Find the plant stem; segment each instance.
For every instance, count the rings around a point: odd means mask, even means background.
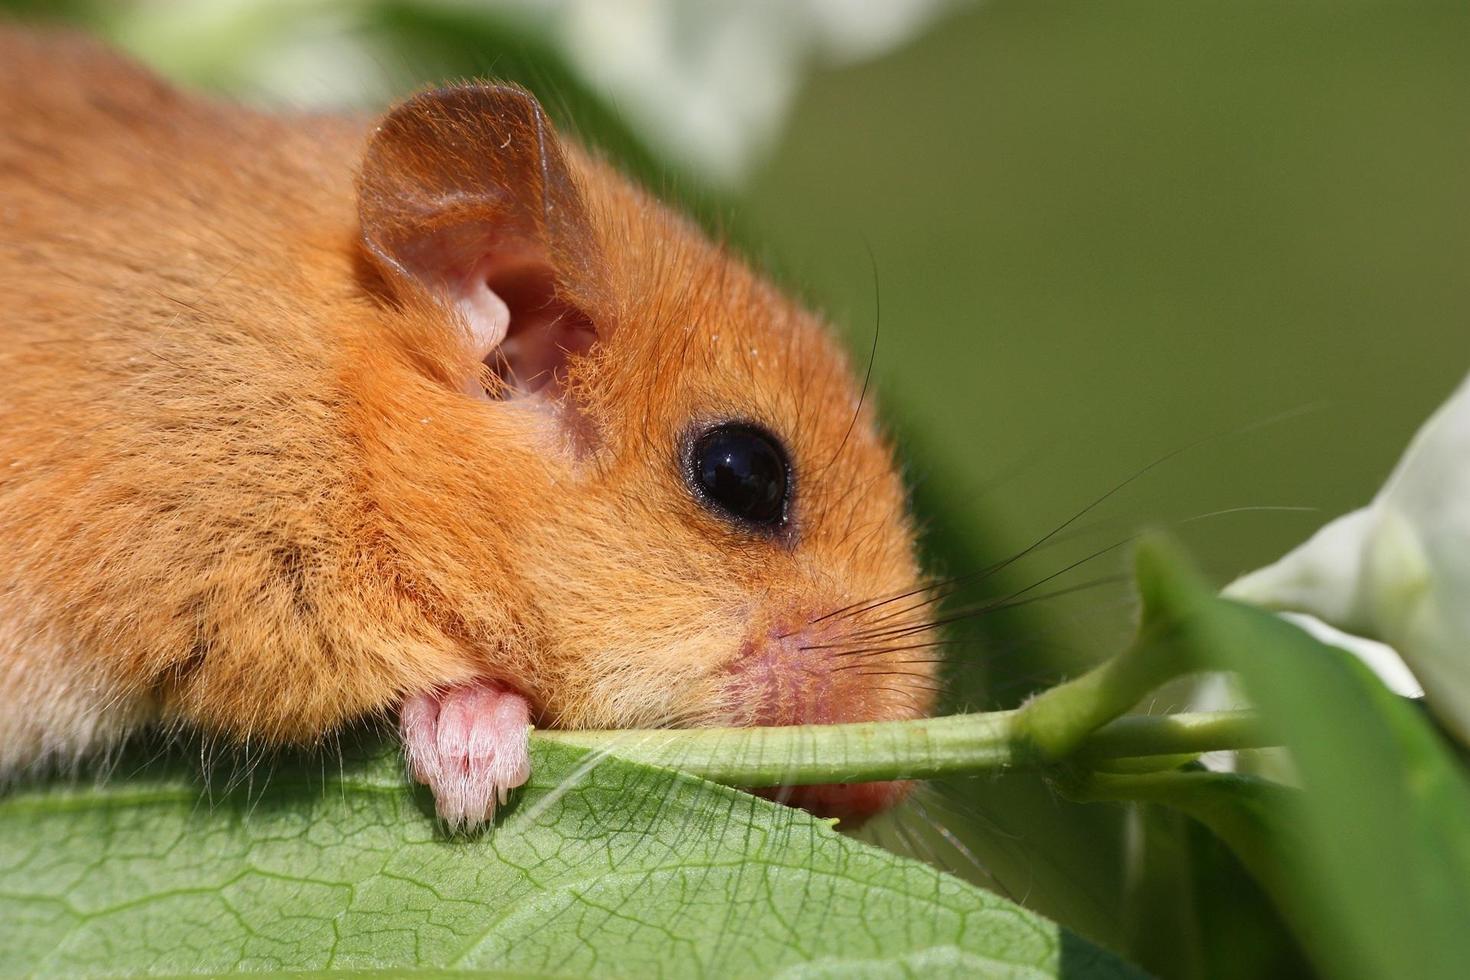
[[[535,738],[602,752],[645,764],[676,769],[717,782],[749,788],[934,777],[1046,766],[1050,762],[1037,754],[1018,723],[1025,709],[905,721],[793,727],[598,731],[537,731]],[[1253,712],[1237,711],[1155,716],[1127,716],[1103,727],[1084,739],[1078,749],[1079,758],[1092,761],[1259,747],[1274,743]]]
[[[1138,543],[1134,558],[1142,609],[1137,635],[1127,648],[1080,676],[1042,692],[1019,710],[1015,729],[1026,750],[1046,761],[1057,761],[1069,756],[1104,725],[1124,714],[1155,689],[1177,677],[1212,667],[1191,644],[1178,642],[1178,633],[1188,630],[1194,608],[1212,594],[1166,540],[1149,536]]]
[[[1069,755],[1102,726],[1122,715],[1153,690],[1188,669],[1165,644],[1154,641],[1144,626],[1133,644],[1120,653],[1079,676],[1040,693],[1018,711],[1016,732],[1026,751],[1036,754],[1041,760],[1056,761]]]
[[[1152,716],[1132,715],[1121,717],[1097,730],[1079,748],[1077,755],[1081,760],[1134,758],[1160,755],[1195,754],[1212,751],[1267,747],[1280,744],[1265,728],[1259,716],[1253,711],[1235,710]]]

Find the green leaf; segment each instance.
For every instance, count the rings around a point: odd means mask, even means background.
[[[1132,969],[1029,911],[924,865],[867,846],[798,811],[681,775],[542,743],[534,748],[534,779],[494,832],[474,839],[444,839],[435,829],[426,797],[406,790],[396,751],[380,750],[345,761],[325,779],[297,759],[273,776],[263,792],[201,796],[190,761],[176,758],[121,771],[99,786],[37,786],[0,799],[0,943],[7,973],[205,975],[241,970],[341,975],[383,969],[427,975],[648,976],[801,974],[1122,977]]]
[[[1238,670],[1251,698],[1289,747],[1303,787],[1299,793],[1250,778],[1196,773],[1095,777],[1084,792],[1105,798],[1158,799],[1195,815],[1231,843],[1289,916],[1308,951],[1326,973],[1343,977],[1460,977],[1470,957],[1470,786],[1457,760],[1420,709],[1391,693],[1357,660],[1268,613],[1215,597],[1188,567],[1158,543],[1139,548],[1139,576],[1145,604],[1144,630],[1194,663]]]

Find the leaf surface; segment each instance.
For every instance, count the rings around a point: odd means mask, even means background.
[[[1129,967],[1035,914],[950,876],[838,834],[826,823],[758,798],[676,774],[606,758],[594,765],[578,750],[542,743],[534,747],[534,779],[494,832],[472,839],[445,839],[436,831],[424,796],[406,790],[396,752],[380,749],[349,759],[326,779],[295,762],[273,775],[264,791],[201,796],[190,761],[176,758],[149,763],[96,786],[39,785],[0,799],[0,941],[8,972],[78,975],[207,974],[244,970],[337,976],[387,970],[425,975],[680,977],[693,975],[1108,977],[1132,976]]]

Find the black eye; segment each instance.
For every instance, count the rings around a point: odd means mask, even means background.
[[[741,424],[723,424],[708,430],[694,444],[691,455],[690,478],[697,494],[708,506],[742,522],[769,528],[780,525],[785,518],[790,480],[790,470],[785,451],[774,437],[753,426]]]

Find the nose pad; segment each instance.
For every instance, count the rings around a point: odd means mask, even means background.
[[[915,784],[912,780],[899,781],[847,783],[821,785],[765,788],[756,791],[757,795],[805,810],[818,817],[837,818],[842,829],[856,829],[878,814],[896,805],[908,796]]]

